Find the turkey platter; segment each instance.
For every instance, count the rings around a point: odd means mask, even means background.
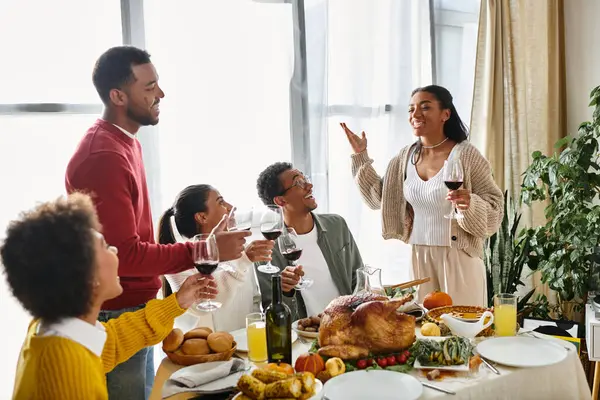
[[[334,299],[323,312],[319,332],[319,354],[328,357],[337,357],[347,360],[366,358],[371,351],[373,354],[398,352],[411,346],[415,340],[415,317],[398,311],[399,307],[413,299],[411,294],[390,300],[385,296],[372,293],[363,293],[358,295],[342,296]]]

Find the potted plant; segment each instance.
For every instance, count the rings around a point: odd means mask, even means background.
[[[499,230],[486,241],[484,260],[487,272],[488,300],[488,306],[493,307],[493,296],[498,293],[516,293],[519,286],[525,286],[521,279],[526,261],[526,255],[529,250],[529,241],[527,237],[517,238],[517,231],[521,218],[521,214],[517,212],[514,203],[506,190],[504,194],[504,216]],[[534,293],[534,288],[518,301],[518,312],[522,315],[525,310],[530,309],[526,305]]]
[[[545,209],[546,225],[523,230],[519,238],[529,240],[529,251],[525,255],[525,261],[530,269],[541,271],[542,282],[548,283],[550,288],[557,292],[558,304],[563,318],[573,319],[575,311],[580,311],[588,293],[593,252],[599,241],[600,235],[600,205],[598,201],[600,193],[600,155],[599,150],[600,128],[600,86],[592,90],[590,106],[594,107],[593,120],[580,125],[577,136],[564,138],[555,143],[556,152],[550,156],[543,155],[540,151],[534,152],[532,162],[525,172],[521,188],[521,200],[529,206],[535,202],[548,202]]]

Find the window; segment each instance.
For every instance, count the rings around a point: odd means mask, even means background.
[[[268,165],[277,161],[291,160],[290,135],[289,87],[293,63],[292,8],[287,4],[261,4],[251,0],[219,1],[181,0],[173,3],[160,0],[147,0],[145,4],[147,43],[160,76],[160,82],[166,96],[161,103],[161,120],[158,125],[162,211],[171,205],[177,193],[189,184],[208,183],[216,187],[227,200],[234,204],[252,205],[258,202],[256,182],[259,173]],[[155,211],[154,219],[158,219],[161,215]]]
[[[81,137],[98,116],[102,106],[91,81],[93,65],[98,56],[109,47],[122,44],[120,0],[61,0],[60,4],[43,0],[1,0],[0,5],[0,46],[3,61],[0,65],[0,179],[3,186],[3,200],[0,212],[0,239],[4,234],[7,223],[23,211],[42,201],[50,200],[64,194],[64,176],[67,163]],[[8,334],[3,336],[3,384],[0,388],[0,398],[10,398],[17,360],[30,317],[10,294],[5,279],[0,279],[0,295],[4,317],[12,324]],[[54,111],[66,110],[70,112],[24,112],[41,110]]]

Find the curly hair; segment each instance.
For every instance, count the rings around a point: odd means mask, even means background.
[[[257,180],[257,189],[259,197],[265,205],[270,205],[274,204],[274,198],[283,194],[284,189],[279,177],[284,172],[293,168],[292,164],[287,162],[278,162],[269,166],[263,171],[260,174]]]
[[[89,311],[92,300],[95,257],[95,236],[93,230],[99,230],[100,226],[92,201],[86,194],[73,194],[51,202],[43,203],[32,210],[22,213],[19,218],[9,224],[4,242],[0,250],[0,254],[7,280],[13,294],[18,300],[34,317],[51,323],[67,317],[80,317]]]

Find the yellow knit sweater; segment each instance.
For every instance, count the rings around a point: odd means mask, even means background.
[[[36,336],[39,320],[34,320],[31,324],[21,352],[17,368],[13,398],[19,400],[51,400],[108,399],[105,375],[120,363],[124,362],[144,347],[155,345],[164,339],[172,330],[174,318],[184,313],[174,294],[163,300],[151,300],[145,308],[135,312],[127,313],[102,325],[106,328],[107,338],[101,358],[79,343],[63,337],[53,336]]]

